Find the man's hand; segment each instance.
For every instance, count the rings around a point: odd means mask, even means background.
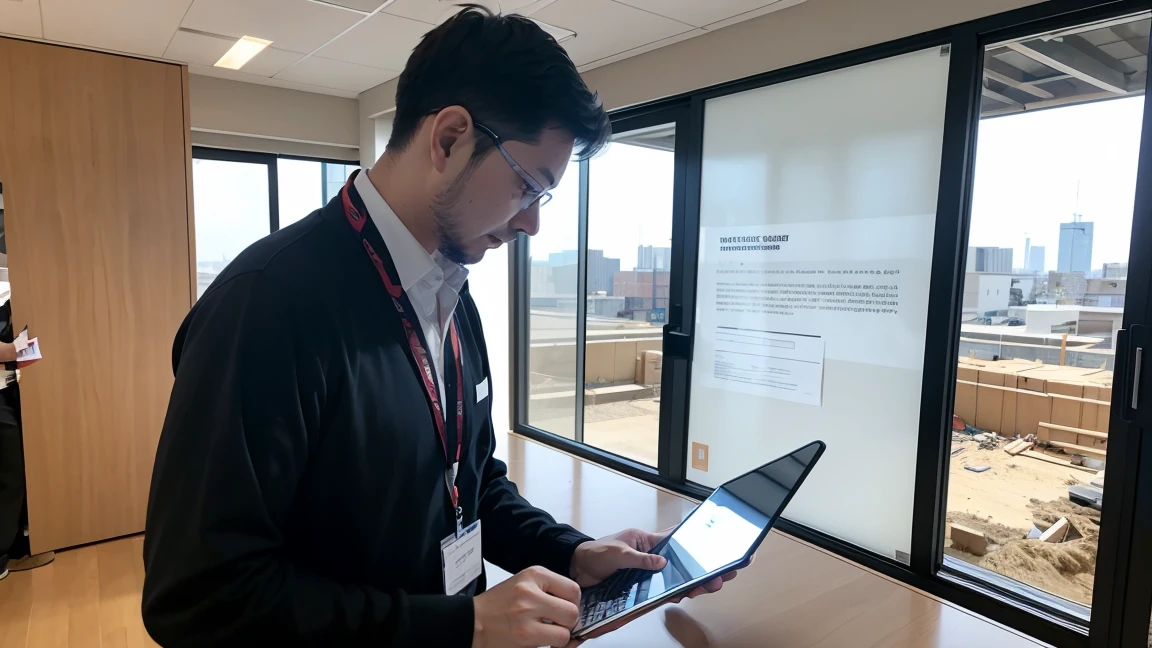
[[[634,529],[629,529],[596,541],[583,543],[575,550],[570,568],[570,576],[582,587],[590,587],[598,584],[620,569],[637,568],[656,572],[664,567],[667,561],[661,556],[649,553],[671,530],[655,533]],[[734,570],[697,586],[685,595],[672,599],[673,604],[684,599],[718,591],[725,582],[735,577],[737,572]],[[746,564],[736,568],[741,570]]]
[[[473,599],[475,620],[472,648],[535,648],[541,646],[563,647],[569,644],[571,631],[578,621],[580,589],[575,582],[541,567],[530,567]]]
[[[574,552],[570,567],[570,577],[582,587],[587,588],[598,584],[619,570],[632,568],[653,571],[664,569],[666,561],[662,556],[649,553],[663,538],[665,534],[659,534],[633,529],[629,529],[614,535],[579,545]]]

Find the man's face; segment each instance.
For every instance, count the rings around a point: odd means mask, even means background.
[[[539,228],[539,200],[522,211],[521,205],[526,196],[536,195],[533,189],[512,167],[495,146],[469,173],[465,168],[439,192],[432,206],[441,235],[440,252],[455,263],[472,264],[479,262],[487,251],[514,239],[519,231],[534,236]],[[537,185],[549,190],[558,185],[572,155],[573,138],[560,129],[546,129],[536,144],[513,141],[502,142],[506,151],[525,173],[531,176]],[[477,138],[487,138],[485,134],[478,130],[474,132]]]

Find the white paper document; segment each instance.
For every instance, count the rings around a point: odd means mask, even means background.
[[[709,382],[712,387],[817,406],[822,404],[823,369],[824,361],[824,340],[818,336],[800,335],[724,326],[717,326],[714,331],[715,347],[712,358],[713,368]]]

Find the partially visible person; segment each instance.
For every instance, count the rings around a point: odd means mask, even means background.
[[[4,364],[0,372],[0,580],[6,578],[10,571],[22,571],[45,565],[55,560],[53,551],[32,556],[27,531],[26,489],[22,431],[21,425],[19,387],[16,370],[17,352],[11,314],[11,303],[7,296],[3,296],[4,302],[0,309],[0,363]],[[0,293],[8,293],[4,286]]]

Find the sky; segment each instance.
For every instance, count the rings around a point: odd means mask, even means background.
[[[1143,100],[1139,96],[982,120],[979,128],[970,245],[1014,247],[1014,266],[1024,267],[1024,237],[1045,248],[1046,269],[1056,269],[1060,222],[1069,222],[1075,210],[1095,224],[1092,267],[1128,260]],[[672,221],[673,153],[617,143],[590,161],[589,247],[621,260],[621,269],[635,268],[638,245],[670,246]],[[193,166],[198,260],[229,260],[269,230],[266,168],[261,165],[195,159]],[[579,178],[578,163],[570,164],[550,203],[541,210],[541,231],[531,242],[533,259],[547,258],[548,253],[576,249]],[[281,224],[292,223],[322,205],[320,162],[278,160]]]
[[[970,246],[1014,247],[1013,265],[1023,268],[1025,237],[1030,237],[1032,245],[1045,246],[1045,270],[1056,270],[1060,223],[1070,222],[1076,210],[1095,225],[1091,268],[1098,269],[1105,263],[1128,261],[1144,97],[1133,97],[1013,115],[983,120],[978,131]]]
[[[194,202],[196,225],[196,248],[198,261],[230,261],[246,247],[270,232],[267,167],[262,164],[196,159],[193,163]],[[277,163],[279,212],[281,228],[297,221],[323,205],[321,162],[279,159]]]
[[[589,187],[589,248],[603,250],[606,257],[621,259],[621,270],[630,270],[636,267],[638,246],[671,247],[674,168],[672,152],[614,143],[590,162]],[[542,208],[540,233],[531,239],[530,252],[533,259],[546,259],[549,253],[576,249],[579,182],[579,164],[571,163],[553,194],[553,200]]]

